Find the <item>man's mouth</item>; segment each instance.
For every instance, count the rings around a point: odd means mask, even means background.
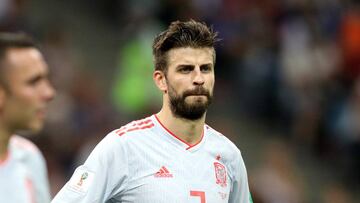
[[[44,109],[40,109],[36,111],[36,115],[41,118],[44,118],[46,115],[46,110]]]
[[[191,95],[187,95],[190,96],[208,96],[205,94],[189,94]]]

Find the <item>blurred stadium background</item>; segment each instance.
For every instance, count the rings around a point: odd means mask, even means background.
[[[52,80],[58,92],[57,97],[52,104],[46,129],[41,136],[31,137],[44,153],[48,164],[52,195],[56,194],[78,165],[86,158],[96,143],[110,131],[136,119],[156,113],[160,107],[160,96],[152,82],[151,75],[153,69],[151,51],[152,38],[173,20],[187,20],[191,18],[211,24],[223,40],[217,48],[216,80],[215,100],[208,114],[208,124],[226,135],[238,145],[247,165],[251,189],[255,202],[273,203],[318,202],[328,203],[359,202],[360,190],[360,1],[354,0],[137,0],[0,0],[0,30],[26,31],[39,41],[52,71]]]

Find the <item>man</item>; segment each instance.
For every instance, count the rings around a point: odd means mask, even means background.
[[[48,102],[53,98],[55,93],[48,79],[48,68],[40,52],[29,37],[23,34],[7,33],[0,33],[0,202],[23,203],[46,203],[50,202],[50,197],[46,166],[43,156],[37,147],[28,140],[14,134],[18,131],[28,131],[35,133],[41,130],[43,126],[46,109]]]
[[[78,167],[71,178],[54,199],[52,203],[91,202],[176,203],[220,203],[224,202],[237,203],[251,202],[245,166],[239,150],[236,146],[225,137],[205,124],[206,111],[213,97],[215,55],[214,44],[217,40],[216,34],[204,24],[192,20],[187,22],[173,22],[168,29],[155,38],[153,46],[153,52],[155,60],[155,70],[153,74],[153,78],[157,86],[163,92],[163,105],[160,112],[147,118],[132,122],[108,134],[96,147],[82,166]]]

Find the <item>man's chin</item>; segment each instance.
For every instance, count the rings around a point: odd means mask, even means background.
[[[44,124],[42,123],[35,123],[30,126],[29,127],[28,131],[32,133],[36,133],[35,134],[40,132],[43,128]]]
[[[186,112],[185,114],[183,111],[181,115],[178,116],[180,117],[187,120],[195,121],[200,119],[205,115],[205,111],[192,111],[190,112]]]

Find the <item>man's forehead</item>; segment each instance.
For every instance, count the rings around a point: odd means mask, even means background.
[[[170,64],[175,63],[182,63],[186,64],[201,63],[201,64],[206,63],[206,64],[213,63],[214,59],[214,49],[212,48],[198,48],[186,47],[182,47],[180,48],[176,48],[169,50],[168,55],[168,60]]]
[[[24,48],[11,48],[6,51],[6,55],[5,56],[6,62],[11,63],[16,63],[22,60],[23,59],[27,60],[28,59],[42,59],[42,55],[41,55],[40,51],[35,48],[31,47],[28,47]]]
[[[5,70],[7,74],[8,79],[13,79],[17,78],[19,80],[25,80],[36,75],[40,75],[47,74],[48,70],[47,64],[44,60],[40,51],[35,48],[13,48],[8,50],[4,66],[6,67]]]

